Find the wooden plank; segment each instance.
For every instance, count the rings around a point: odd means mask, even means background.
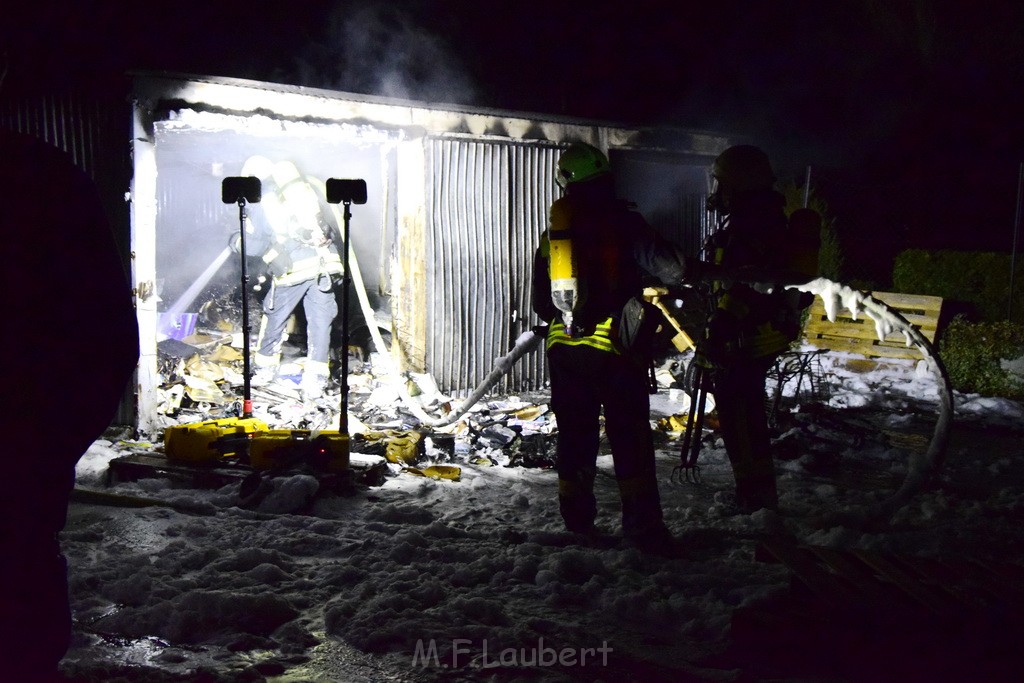
[[[860,594],[863,600],[876,607],[895,608],[901,600],[905,601],[904,606],[912,604],[905,595],[880,582],[873,571],[871,566],[858,561],[856,556],[825,547],[815,546],[810,546],[806,549],[827,565],[832,570],[855,586]]]
[[[958,603],[952,600],[948,595],[930,590],[916,579],[885,557],[879,554],[854,549],[853,555],[877,571],[880,576],[902,591],[912,600],[932,612],[940,614],[949,613]]]
[[[834,325],[826,327],[808,327],[805,333],[808,338],[815,338],[824,340],[831,339],[846,339],[859,341],[871,345],[879,345],[887,347],[907,347],[906,338],[901,332],[886,335],[883,340],[879,340],[873,326],[841,326]],[[928,337],[922,331],[922,336]]]
[[[935,559],[911,556],[901,556],[893,559],[900,566],[916,577],[923,584],[943,592],[958,602],[961,606],[973,610],[982,609],[987,606],[986,601],[959,583],[957,574],[947,566]]]
[[[825,324],[840,324],[844,322],[852,322],[857,323],[867,321],[873,328],[873,323],[866,312],[859,312],[855,319],[852,313],[843,306],[836,311],[836,322],[830,322],[826,311],[820,302],[809,309],[808,318],[809,323],[815,322]],[[895,309],[899,314],[911,323],[935,328],[940,312],[917,309]]]
[[[835,322],[829,322],[821,298],[816,298],[804,328],[804,338],[806,342],[819,348],[856,353],[871,358],[920,359],[922,353],[915,347],[906,345],[906,337],[901,333],[888,334],[882,341],[878,339],[874,321],[865,314],[854,320],[851,313],[845,308],[840,308]],[[920,305],[924,308],[904,309],[904,316],[924,338],[930,341],[935,341],[938,321],[938,311],[941,307],[941,297],[921,297],[917,295],[893,295],[879,298],[887,298],[891,301],[902,300],[901,305]]]
[[[842,336],[853,334],[866,338],[878,338],[874,320],[866,316],[861,317],[856,320],[845,316],[838,316],[835,322],[830,321],[825,317],[817,317],[809,318],[805,324],[805,332],[814,332],[828,334],[836,334]],[[919,316],[905,316],[910,324],[924,336],[931,341],[937,328],[937,320]],[[903,333],[898,331],[888,333],[886,337],[903,340]]]
[[[996,562],[981,560],[972,560],[983,566],[988,570],[1002,578],[1002,579],[1015,585],[1022,591],[1024,591],[1024,565],[1016,563]]]
[[[942,297],[885,292],[870,292],[869,295],[903,314],[904,310],[910,313],[918,312],[923,315],[937,317],[940,313],[944,301]],[[816,297],[809,310],[824,313],[825,309],[824,302],[820,297]],[[848,309],[841,307],[840,312]]]
[[[1024,600],[1024,585],[1022,581],[1024,577],[1024,568],[1012,565],[993,563],[972,558],[967,560],[986,576],[991,586],[992,590],[997,591],[1002,601],[1007,603],[1011,602],[1018,603]]]
[[[794,579],[801,583],[815,595],[833,607],[847,607],[858,603],[859,594],[846,579],[822,567],[807,550],[784,542],[764,541],[761,545],[765,550],[787,566],[794,574]]]
[[[809,333],[814,332],[826,334],[836,334],[841,336],[856,335],[865,338],[877,339],[877,332],[874,320],[866,317],[855,319],[839,316],[834,323],[826,319],[810,318],[805,324],[805,332]],[[937,321],[919,316],[911,316],[906,319],[914,328],[931,341],[937,328]],[[902,331],[896,331],[886,334],[886,338],[898,339],[902,342],[904,338]]]
[[[136,453],[111,460],[108,466],[108,483],[115,481],[136,481],[144,478],[165,477],[199,487],[220,487],[242,479],[252,471],[246,467],[204,467],[184,465],[169,462],[164,455],[153,453]]]
[[[923,354],[915,347],[888,347],[869,343],[863,340],[855,340],[831,337],[823,338],[817,339],[807,339],[807,342],[816,346],[834,351],[842,351],[856,353],[871,357],[920,359]]]
[[[879,340],[873,319],[862,313],[855,320],[851,312],[844,307],[839,308],[835,322],[829,320],[821,297],[816,297],[809,311],[809,315],[804,328],[805,341],[820,348],[857,353],[871,357],[920,359],[920,352],[915,348],[906,346],[906,337],[901,333],[890,334]],[[926,339],[931,342],[935,341],[943,301],[941,297],[884,292],[871,292],[872,296],[897,311]]]
[[[914,309],[932,312],[938,316],[944,301],[942,297],[927,295],[922,295],[875,291],[870,295],[897,310],[906,309]]]
[[[990,572],[979,563],[963,558],[945,558],[931,560],[932,568],[942,579],[958,587],[970,595],[977,603],[981,607],[1001,604],[1012,598],[1013,593],[998,576]],[[1019,596],[1019,591],[1015,593]]]

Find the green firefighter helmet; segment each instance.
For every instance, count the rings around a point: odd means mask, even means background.
[[[576,142],[570,145],[561,155],[558,161],[557,182],[563,189],[572,184],[581,182],[610,173],[610,166],[607,156],[599,149],[586,143]]]
[[[713,163],[711,175],[722,186],[732,193],[740,193],[757,190],[772,189],[776,179],[767,154],[754,145],[737,145],[727,149],[718,156]]]

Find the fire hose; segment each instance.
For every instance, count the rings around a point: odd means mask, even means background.
[[[911,453],[905,478],[897,491],[885,500],[864,509],[837,513],[824,522],[833,525],[862,526],[888,519],[922,489],[924,485],[936,475],[944,462],[953,415],[952,387],[945,368],[930,342],[901,315],[886,304],[867,294],[824,278],[818,278],[803,284],[786,286],[786,288],[810,293],[822,298],[829,322],[835,322],[840,308],[847,308],[855,321],[862,312],[874,322],[877,337],[881,340],[894,333],[903,333],[907,347],[914,346],[921,352],[924,361],[936,380],[939,390],[938,413],[934,431],[926,451]],[[696,368],[690,384],[692,393],[688,426],[680,456],[680,464],[673,473],[674,480],[677,473],[688,481],[699,481],[699,469],[696,464],[696,455],[699,450],[702,425],[703,405],[706,395],[701,368]]]
[[[841,513],[830,521],[849,526],[860,526],[888,519],[920,491],[923,486],[936,475],[944,462],[953,415],[952,387],[946,370],[931,343],[901,315],[884,303],[864,293],[824,278],[819,278],[807,283],[788,287],[817,295],[823,300],[828,320],[835,323],[840,307],[848,308],[854,320],[862,312],[874,321],[877,336],[880,340],[893,333],[903,333],[907,347],[914,346],[921,352],[926,365],[937,381],[939,392],[938,414],[934,431],[926,451],[912,453],[904,480],[898,490],[888,498],[863,510]]]
[[[397,367],[391,351],[374,322],[375,315],[369,299],[354,250],[349,246],[349,263],[352,279],[363,316],[366,321],[374,347],[383,361],[383,373],[392,383],[402,402],[424,426],[435,428],[451,425],[475,405],[500,378],[511,369],[522,356],[536,348],[545,337],[544,327],[530,329],[520,335],[509,353],[496,359],[494,367],[466,399],[462,401],[458,408],[441,417],[430,417],[410,394],[404,377]]]
[[[952,387],[946,370],[931,343],[900,314],[884,303],[867,294],[824,278],[818,278],[809,282],[785,287],[822,297],[829,322],[835,322],[841,306],[847,308],[855,320],[862,312],[874,322],[877,336],[881,339],[892,333],[903,333],[908,347],[914,346],[921,352],[924,362],[937,381],[939,392],[938,413],[934,431],[926,451],[910,455],[906,476],[898,490],[888,498],[863,510],[843,513],[835,520],[847,524],[865,524],[889,518],[912,498],[939,470],[944,462],[953,415]],[[522,356],[537,347],[545,336],[536,328],[524,332],[507,355],[497,359],[494,368],[473,392],[454,410],[446,416],[435,418],[427,415],[409,393],[400,374],[394,366],[390,351],[375,325],[368,325],[374,344],[381,356],[387,360],[385,369],[391,376],[403,402],[424,425],[434,427],[450,425],[469,410]],[[373,314],[354,254],[350,254],[353,277],[362,311],[367,320],[373,320]],[[700,436],[698,432],[693,438],[691,449],[699,448]],[[696,378],[695,393],[704,383],[702,378]]]

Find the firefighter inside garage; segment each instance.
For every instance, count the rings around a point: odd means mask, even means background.
[[[247,249],[258,255],[266,268],[269,280],[262,304],[263,313],[254,359],[256,371],[252,381],[255,386],[267,385],[276,378],[281,364],[282,346],[286,339],[286,329],[293,314],[301,303],[306,323],[306,356],[302,365],[301,392],[307,400],[321,397],[330,377],[329,364],[331,330],[339,309],[335,294],[336,281],[342,276],[342,264],[337,245],[338,227],[330,222],[310,179],[305,177],[291,161],[272,162],[261,155],[249,159],[242,168],[242,175],[258,177],[270,191],[262,196],[263,215],[255,222],[251,217],[247,224]],[[229,244],[235,252],[239,249],[240,235],[233,235]]]

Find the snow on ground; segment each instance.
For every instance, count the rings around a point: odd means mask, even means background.
[[[934,377],[910,361],[867,372],[848,370],[842,353],[820,358],[831,395],[817,404],[795,404],[780,431],[789,456],[778,461],[781,514],[730,515],[731,474],[722,444],[711,432],[701,454],[702,484],[680,483],[672,473],[679,460],[677,436],[658,431],[658,467],[666,522],[685,548],[684,558],[645,555],[618,542],[618,499],[610,455],[601,455],[597,491],[607,542],[584,544],[562,530],[556,502],[557,476],[549,469],[497,465],[458,448],[459,481],[436,480],[393,471],[382,486],[358,488],[352,496],[317,495],[318,481],[306,473],[274,478],[272,491],[255,509],[241,506],[238,484],[200,491],[161,477],[107,485],[108,462],[141,445],[96,441],[79,465],[79,487],[160,504],[137,508],[73,502],[62,541],[68,559],[76,638],[62,668],[71,680],[344,681],[577,680],[740,680],[751,673],[729,656],[732,614],[738,608],[789,595],[791,574],[781,565],[759,561],[753,552],[759,540],[784,532],[807,544],[932,556],[947,555],[1019,560],[1023,548],[1024,468],[1021,453],[1024,406],[1012,401],[956,394],[956,421],[943,475],[897,514],[891,527],[865,530],[820,524],[824,513],[876,503],[901,482],[909,452],[930,438],[938,394]],[[686,394],[664,388],[652,398],[652,421],[687,412]],[[540,433],[552,426],[550,413],[531,422]],[[513,396],[491,408],[519,405]]]

